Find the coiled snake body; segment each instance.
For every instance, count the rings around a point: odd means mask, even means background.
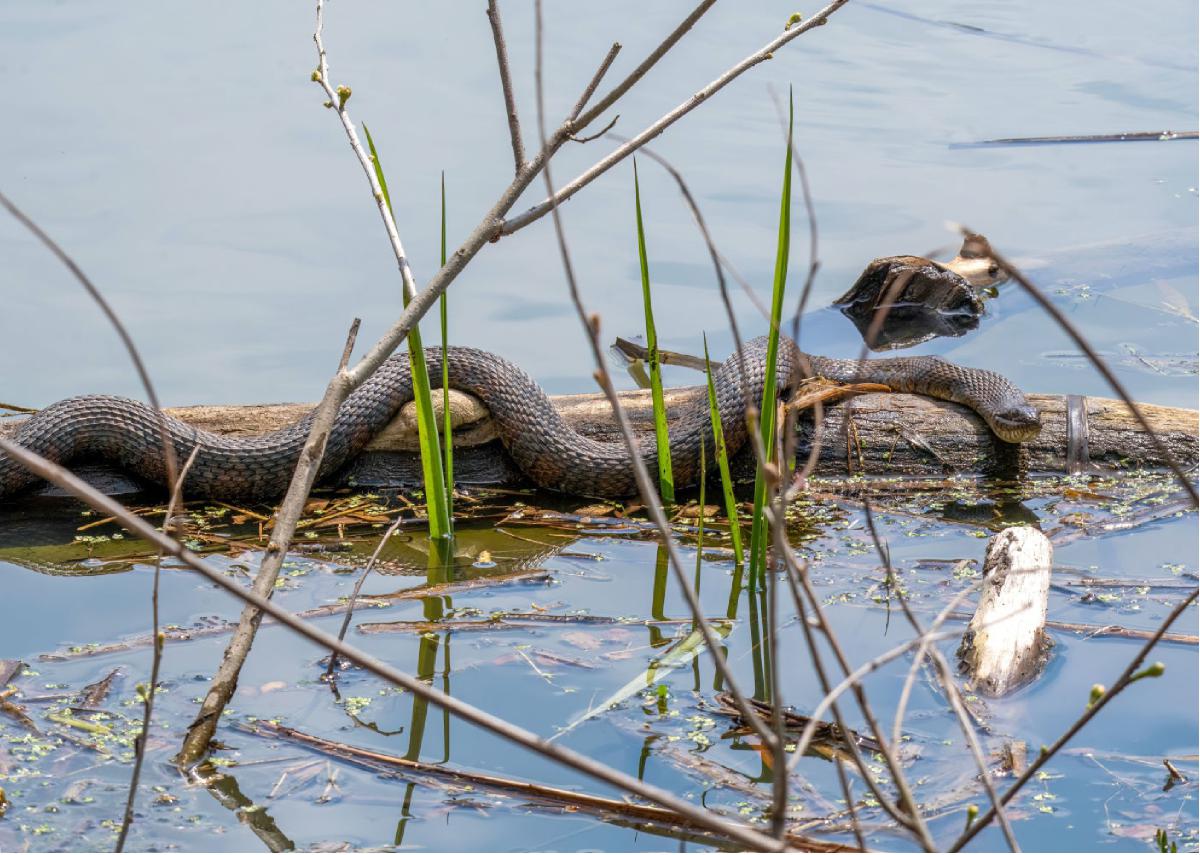
[[[61,400],[24,421],[13,441],[59,464],[83,457],[99,457],[157,483],[165,483],[162,447],[162,419],[179,461],[200,447],[184,485],[188,495],[216,498],[272,498],[285,492],[314,417],[258,437],[229,437],[208,432],[159,413],[139,401],[114,396],[88,395]],[[491,353],[467,347],[449,347],[446,352],[452,387],[477,395],[490,410],[503,445],[526,476],[543,488],[586,496],[624,496],[636,491],[631,460],[623,442],[600,442],[581,435],[562,418],[538,385],[522,369]],[[932,356],[861,361],[805,356],[785,339],[780,345],[777,363],[777,386],[784,395],[806,377],[805,362],[815,374],[835,381],[884,383],[896,391],[917,393],[962,403],[976,410],[1002,440],[1015,443],[1029,439],[1041,428],[1037,411],[1007,379],[992,372],[959,367]],[[345,401],[336,418],[318,477],[328,477],[361,450],[413,395],[408,356],[393,357]],[[761,401],[766,369],[766,338],[746,343],[741,360],[734,353],[713,374],[728,451],[732,455],[746,440],[745,400]],[[712,430],[707,400],[701,395],[671,430],[672,465],[677,485],[691,485],[698,479],[701,435]],[[39,479],[0,452],[0,497],[11,495]],[[440,382],[441,349],[426,350],[432,382]],[[653,441],[642,442],[639,453],[653,471],[657,452]]]

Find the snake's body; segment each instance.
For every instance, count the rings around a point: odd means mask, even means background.
[[[165,484],[162,424],[179,460],[185,459],[200,446],[184,485],[188,496],[218,498],[273,498],[285,492],[311,426],[313,415],[267,435],[235,438],[201,430],[129,398],[90,394],[59,401],[24,421],[13,440],[58,464],[85,457],[104,459],[151,481]],[[467,347],[447,348],[450,386],[479,397],[492,414],[498,434],[513,459],[528,478],[543,488],[585,496],[624,496],[636,492],[631,459],[623,442],[602,442],[581,435],[563,419],[538,385],[522,369],[491,353]],[[896,391],[917,393],[962,403],[978,411],[1001,439],[1017,443],[1038,433],[1038,413],[1009,381],[993,372],[959,367],[932,356],[862,361],[806,356],[788,342],[782,342],[777,359],[777,386],[783,395],[811,373],[831,380],[884,383]],[[330,476],[363,448],[413,396],[408,355],[391,358],[342,404],[333,426],[318,478]],[[766,372],[767,339],[761,337],[746,344],[742,360],[733,354],[713,374],[728,451],[733,454],[746,440],[745,401],[761,401]],[[701,395],[671,429],[672,466],[677,485],[691,485],[698,480],[701,436],[711,431],[708,401]],[[15,461],[0,453],[0,498],[10,495],[39,480]],[[432,382],[440,381],[441,349],[426,350]],[[653,471],[657,461],[654,442],[643,442],[637,452]]]

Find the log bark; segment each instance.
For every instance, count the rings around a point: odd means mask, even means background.
[[[979,417],[963,406],[912,395],[871,392],[826,408],[816,475],[832,477],[854,475],[914,477],[944,477],[950,475],[1010,475],[1027,472],[1068,472],[1068,405],[1064,395],[1029,395],[1042,412],[1043,429],[1036,439],[1016,447],[997,440]],[[1163,465],[1151,444],[1127,408],[1119,400],[1084,397],[1079,408],[1086,412],[1088,468],[1099,471]],[[406,486],[421,482],[411,415],[403,412],[339,475],[341,482],[364,487]],[[455,430],[456,476],[463,484],[518,483],[522,478],[503,450],[487,420],[468,401],[451,404],[460,426]],[[225,434],[244,435],[269,432],[295,421],[312,409],[310,404],[175,407],[167,412],[199,427]],[[1186,468],[1196,466],[1198,421],[1194,410],[1142,404],[1143,411],[1175,458]],[[603,394],[553,395],[552,402],[575,429],[596,439],[620,441]],[[620,393],[635,429],[652,442],[653,424],[649,391],[641,390]],[[668,415],[672,422],[705,395],[701,386],[665,390]],[[817,432],[810,417],[802,418],[798,430],[797,457],[805,460]],[[753,478],[754,464],[748,447],[733,460],[735,476]],[[14,431],[20,420],[0,422],[0,435]],[[435,407],[440,409],[441,395],[435,395]]]
[[[1052,561],[1052,546],[1044,534],[1029,526],[1007,528],[990,539],[984,565],[984,581],[977,607],[958,651],[960,662],[970,687],[979,692],[994,697],[1005,695],[1035,678],[1048,659],[1050,642],[1045,632]]]

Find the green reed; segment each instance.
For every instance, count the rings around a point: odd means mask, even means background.
[[[736,563],[740,566],[744,559],[738,510],[728,458],[727,448],[720,416],[707,345],[706,334],[704,340],[705,366],[709,407],[714,443],[714,454],[720,473],[726,513],[729,521],[731,541]],[[703,492],[703,474],[701,487]]]
[[[414,325],[407,337],[415,402],[417,410],[420,448],[430,538],[444,539],[452,536],[446,485],[443,474],[437,424],[434,416],[427,362],[418,325]],[[368,144],[377,179],[389,210],[394,214],[382,165],[369,130],[364,123],[363,128]],[[409,301],[409,296],[404,292],[403,299],[406,306]]]
[[[444,290],[439,299],[442,355],[443,428],[444,454],[444,469],[448,517],[451,527],[453,522],[454,476],[453,457],[453,428],[449,392],[449,370],[447,354],[448,344],[448,315],[447,294]],[[447,257],[445,179],[443,170],[441,177],[440,265],[445,267]]]
[[[638,250],[644,307],[649,371],[651,386],[656,439],[660,490],[663,501],[668,504],[674,503],[675,497],[667,419],[661,374],[661,367],[651,299],[650,284],[636,160],[634,164],[636,221]]]
[[[769,459],[774,452],[776,424],[776,404],[777,388],[776,365],[783,300],[786,282],[790,244],[791,179],[792,167],[793,109],[791,93],[789,91],[789,120],[777,242],[766,366],[766,375],[760,411],[760,432],[765,455]],[[752,590],[760,583],[760,573],[764,570],[768,541],[768,528],[762,511],[767,499],[766,476],[760,463],[756,474],[750,550],[750,573],[749,584]],[[787,470],[779,460],[781,477],[786,476]]]

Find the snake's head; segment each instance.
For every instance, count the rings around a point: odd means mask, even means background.
[[[1040,412],[1029,402],[1024,402],[993,413],[991,417],[991,426],[996,435],[1003,441],[1016,444],[1032,440],[1041,430]]]

